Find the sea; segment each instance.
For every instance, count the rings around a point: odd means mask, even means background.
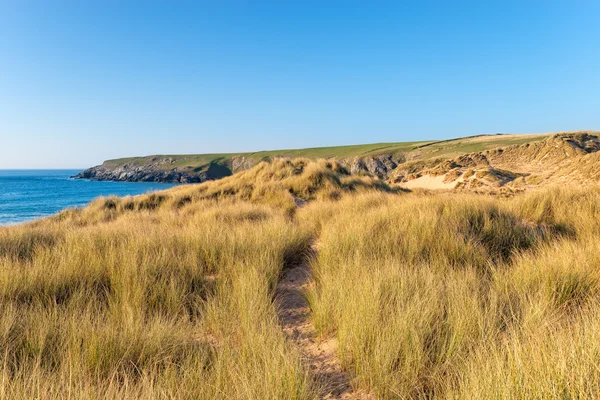
[[[121,196],[142,194],[165,189],[174,186],[174,184],[141,182],[105,182],[75,179],[70,178],[82,170],[0,170],[0,225],[12,225],[51,215],[56,213],[66,208],[84,206],[97,197],[113,195]]]

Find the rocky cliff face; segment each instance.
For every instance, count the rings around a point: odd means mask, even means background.
[[[107,163],[94,167],[88,169],[74,176],[74,178],[107,181],[146,182],[191,183],[200,183],[209,180],[218,179],[232,174],[231,169],[227,165],[215,163],[210,164],[204,168],[167,168],[174,161],[170,158],[165,158],[146,165],[140,165],[133,163],[128,163],[118,166],[114,166]]]
[[[340,160],[340,163],[346,167],[350,172],[352,174],[358,174],[367,172],[382,178],[387,178],[390,172],[396,168],[401,163],[405,162],[404,156],[398,155],[381,155],[373,157],[356,157],[349,159]]]
[[[231,162],[231,168],[233,173],[234,173],[251,168],[259,162],[259,160],[251,158],[246,156],[241,155],[232,157]]]
[[[114,169],[101,165],[86,170],[76,175],[75,178],[84,179],[89,179],[103,181],[116,181],[139,182],[164,182],[191,183],[202,182],[206,180],[205,174],[194,175],[177,171],[156,171],[152,170],[147,167],[137,167],[133,169],[129,169],[122,167]]]

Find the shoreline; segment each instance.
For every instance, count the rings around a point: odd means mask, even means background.
[[[0,187],[4,190],[0,197],[0,229],[35,222],[41,219],[53,216],[69,208],[84,207],[97,198],[115,196],[119,197],[134,196],[165,190],[181,184],[165,182],[138,182],[104,181],[76,178],[72,178],[72,174],[77,170],[0,170]]]

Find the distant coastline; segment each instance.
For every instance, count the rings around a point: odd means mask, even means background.
[[[109,160],[100,165],[85,170],[72,177],[79,179],[87,179],[101,181],[184,183],[198,183],[222,178],[252,167],[260,162],[280,157],[317,159],[322,158],[326,159],[335,158],[353,174],[368,173],[387,179],[392,171],[403,163],[434,158],[451,158],[467,153],[484,151],[493,148],[536,142],[547,138],[550,134],[511,135],[507,134],[493,134],[471,136],[457,139],[435,140],[413,142],[381,143],[288,150],[263,151],[254,153],[179,155],[158,155]]]

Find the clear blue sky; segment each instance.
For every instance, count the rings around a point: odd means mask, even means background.
[[[93,166],[108,158],[150,154],[233,152],[360,143],[438,139],[482,133],[523,133],[600,128],[600,1],[363,1],[218,1],[194,2],[60,1],[0,0],[0,168],[52,168]]]

